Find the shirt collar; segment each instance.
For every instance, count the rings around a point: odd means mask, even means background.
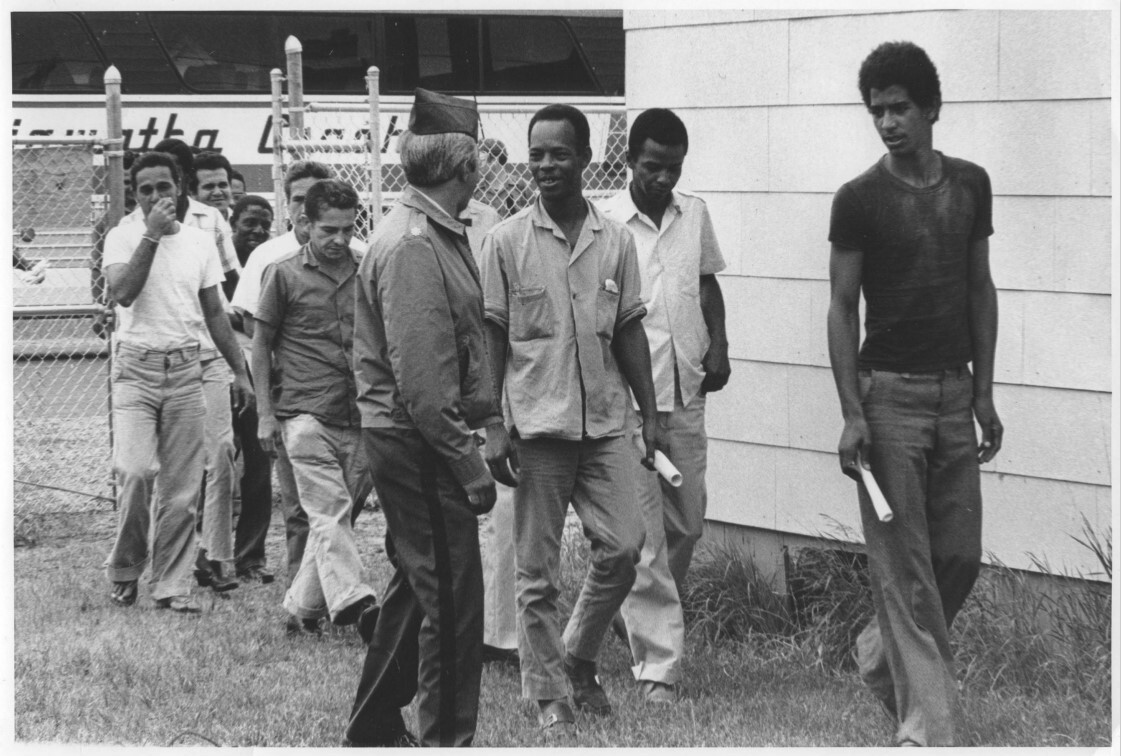
[[[416,187],[410,184],[401,195],[400,202],[404,205],[424,213],[432,221],[442,226],[454,234],[461,236],[466,236],[466,228],[463,223],[449,215],[442,207]]]
[[[311,242],[310,241],[299,248],[298,254],[301,264],[306,267],[319,268],[320,266],[318,257],[313,251]],[[351,257],[357,266],[360,262],[360,258],[352,246],[348,246]]]
[[[542,200],[539,195],[531,207],[530,217],[536,226],[551,229],[559,238],[565,238],[564,233],[544,208]],[[584,227],[592,231],[599,231],[603,229],[604,217],[595,204],[583,199],[588,208],[588,214],[585,220]]]
[[[637,206],[634,201],[631,192],[631,183],[629,183],[625,189],[617,195],[615,201],[619,210],[623,213],[626,223],[637,216],[649,219]],[[667,205],[667,210],[672,207],[679,216],[682,211],[677,191],[671,191],[670,201]]]

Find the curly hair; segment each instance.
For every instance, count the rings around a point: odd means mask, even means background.
[[[924,50],[911,42],[887,42],[876,47],[862,63],[859,74],[858,85],[864,105],[869,107],[872,89],[883,90],[896,85],[904,88],[913,102],[921,108],[939,108],[942,103],[939,77],[936,68]]]

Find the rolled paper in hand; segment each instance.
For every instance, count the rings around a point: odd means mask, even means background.
[[[655,450],[654,461],[655,470],[673,487],[680,487],[683,478],[680,472],[661,451]]]
[[[863,482],[871,500],[877,515],[881,522],[891,522],[893,519],[893,513],[874,477],[872,471],[864,467],[859,458],[857,458],[857,465]]]

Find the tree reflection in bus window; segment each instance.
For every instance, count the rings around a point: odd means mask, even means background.
[[[514,93],[532,90],[543,92],[585,92],[597,88],[565,25],[558,20],[542,17],[499,17],[486,19],[485,45],[487,53],[484,58],[487,63],[484,81],[484,89],[491,94]]]
[[[105,66],[97,54],[85,30],[76,18],[66,13],[17,13],[13,14],[12,54],[13,91],[94,92],[103,91],[103,75]]]

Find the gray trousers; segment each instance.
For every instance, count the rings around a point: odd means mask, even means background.
[[[633,584],[644,535],[634,479],[634,445],[623,435],[605,439],[574,441],[545,438],[515,440],[521,468],[515,495],[515,535],[519,645],[523,697],[536,700],[564,698],[568,692],[563,660],[565,651],[582,660],[596,660],[606,631]],[[591,562],[572,614],[562,636],[557,605],[562,537],[569,501],[575,509],[591,545]]]
[[[864,487],[860,485],[860,503],[876,616],[857,639],[857,656],[862,677],[875,694],[898,712],[896,742],[932,746],[962,745],[963,719],[948,629],[976,581],[981,557],[981,504],[977,439],[972,416],[972,378],[967,367],[933,373],[861,372],[860,384],[864,410],[871,434],[870,467],[895,516],[886,524],[877,519]]]

